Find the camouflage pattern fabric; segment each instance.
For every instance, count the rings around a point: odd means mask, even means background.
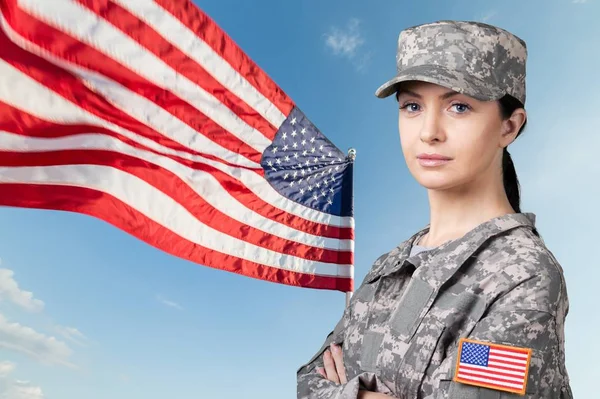
[[[507,94],[517,99],[524,105],[526,97],[526,65],[527,53],[526,42],[507,31],[491,25],[477,22],[449,21],[439,21],[402,30],[399,36],[397,54],[397,75],[378,89],[376,95],[381,98],[394,94],[401,82],[413,80],[434,83],[483,101],[495,101]]]
[[[428,231],[427,226],[398,247],[377,260],[354,295],[341,320],[312,359],[297,371],[297,398],[302,399],[355,399],[360,388],[383,393],[395,398],[450,399],[494,399],[523,397],[515,394],[452,382],[459,341],[462,337],[488,342],[533,349],[525,398],[544,398],[571,399],[572,395],[565,363],[564,344],[564,325],[569,305],[562,268],[537,234],[534,214],[519,213],[502,216],[483,223],[459,239],[451,241],[431,250],[410,256],[411,247]],[[328,381],[315,371],[317,367],[323,367],[323,353],[331,342],[341,344],[348,381],[344,385]]]

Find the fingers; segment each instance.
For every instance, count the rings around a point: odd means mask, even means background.
[[[331,347],[331,351],[333,359],[337,373],[340,383],[345,384],[347,381],[346,376],[346,372],[345,367],[343,361],[343,355],[341,347],[332,343]]]
[[[331,381],[339,384],[340,382],[333,358],[330,350],[326,350],[323,357],[325,370],[326,378]]]

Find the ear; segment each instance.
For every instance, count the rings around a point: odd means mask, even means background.
[[[525,122],[527,118],[526,111],[522,108],[517,108],[508,119],[502,121],[502,136],[500,141],[500,145],[503,149],[513,142],[517,137],[521,128]]]

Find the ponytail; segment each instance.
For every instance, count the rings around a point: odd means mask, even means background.
[[[503,151],[502,164],[503,184],[510,204],[516,213],[520,213],[520,186],[517,174],[511,156],[505,147]]]
[[[506,194],[510,204],[516,213],[520,213],[520,185],[514,164],[510,154],[506,148],[504,147],[502,159],[502,169],[503,183]],[[506,95],[499,100],[502,115],[503,119],[508,119],[517,108],[524,108],[522,103],[510,95]],[[520,136],[527,122],[525,122],[516,136]]]

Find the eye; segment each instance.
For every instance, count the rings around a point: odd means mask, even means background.
[[[454,107],[456,112],[460,114],[465,113],[472,108],[467,104],[461,103],[456,103],[451,105]]]
[[[420,106],[417,104],[413,102],[409,102],[404,104],[400,107],[401,111],[403,109],[407,109],[409,113],[410,112],[416,112],[420,110]]]

